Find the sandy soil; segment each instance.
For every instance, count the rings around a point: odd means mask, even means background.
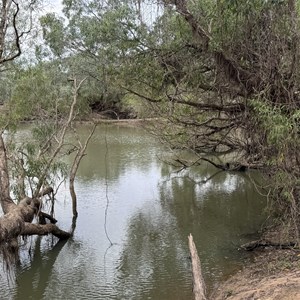
[[[300,251],[292,250],[276,250],[269,248],[261,250],[256,250],[254,257],[254,261],[245,266],[243,270],[234,275],[225,282],[219,286],[219,287],[208,299],[217,300],[225,299],[236,300],[295,300],[300,299]]]

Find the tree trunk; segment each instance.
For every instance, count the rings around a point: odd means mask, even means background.
[[[86,140],[84,145],[81,144],[79,140],[78,141],[79,147],[72,165],[70,173],[69,186],[70,193],[72,200],[72,205],[73,217],[77,217],[78,216],[77,207],[77,198],[74,186],[74,183],[77,171],[81,161],[85,154],[86,149],[91,138],[92,137],[97,126],[97,124],[94,124],[92,129],[89,135]]]
[[[33,199],[28,197],[20,201],[19,205],[14,205],[4,216],[0,218],[0,244],[7,243],[21,235],[46,235],[50,233],[61,239],[64,239],[70,237],[70,233],[64,231],[59,229],[56,225],[52,224],[32,224],[33,219],[35,215],[37,215],[40,210],[41,202],[37,199]]]
[[[10,196],[10,189],[9,174],[7,164],[6,148],[4,143],[3,136],[3,132],[1,132],[0,137],[0,201],[3,212],[5,214],[10,211],[10,209],[15,207],[16,205],[12,200]]]
[[[195,300],[205,300],[207,299],[205,295],[205,287],[204,280],[203,280],[201,268],[200,261],[195,244],[194,243],[192,235],[190,234],[188,238],[192,264],[193,284],[193,288],[194,296]]]
[[[3,130],[0,134],[0,202],[4,215],[0,219],[0,251],[8,253],[8,256],[12,256],[8,252],[14,249],[15,256],[14,260],[7,261],[8,264],[16,260],[18,252],[18,236],[43,235],[52,234],[60,239],[66,239],[70,237],[74,230],[75,226],[73,225],[72,233],[64,231],[59,228],[55,225],[57,221],[51,216],[41,211],[42,205],[41,197],[45,195],[53,192],[53,188],[43,188],[50,167],[64,146],[65,136],[75,116],[75,108],[77,101],[78,92],[85,79],[81,80],[78,84],[74,78],[74,90],[73,101],[69,111],[68,118],[63,125],[57,140],[57,145],[53,151],[52,155],[47,160],[41,175],[37,179],[37,183],[32,198],[26,197],[17,204],[12,199],[10,195],[10,191],[9,172],[7,164],[7,156],[5,144],[3,136]],[[95,125],[84,145],[79,144],[78,152],[71,171],[70,180],[70,189],[73,201],[73,214],[77,217],[76,196],[74,189],[74,180],[80,161],[84,155],[88,143],[95,129]],[[20,175],[22,194],[24,194],[25,190],[23,169],[23,165],[21,161],[21,167],[22,171]],[[39,216],[39,223],[32,223],[35,216]],[[47,224],[46,219],[50,221]]]
[[[0,202],[4,215],[0,219],[0,245],[8,245],[15,242],[17,237],[23,235],[45,235],[51,233],[61,239],[64,239],[70,237],[70,233],[60,230],[55,224],[48,224],[43,225],[39,224],[31,224],[35,215],[43,214],[44,218],[48,218],[53,223],[54,223],[54,219],[45,214],[40,211],[41,207],[41,201],[37,198],[52,192],[52,188],[47,188],[38,194],[38,197],[32,198],[27,197],[20,201],[17,206],[10,197],[10,187],[7,163],[6,149],[4,145],[3,132],[0,136]]]

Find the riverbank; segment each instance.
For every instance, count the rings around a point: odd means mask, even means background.
[[[262,236],[262,243],[250,243],[247,245],[261,245],[254,249],[252,259],[247,262],[242,270],[232,276],[226,281],[222,283],[212,294],[210,299],[217,300],[225,300],[223,299],[236,300],[258,299],[261,300],[291,300],[300,299],[300,249],[289,247],[293,234],[279,227],[276,227],[267,229]]]
[[[261,299],[259,300],[291,300],[300,299],[300,251],[293,250],[273,249],[268,248],[261,250],[256,250],[254,254],[253,261],[247,263],[243,270],[232,276],[227,281],[223,283],[214,291],[209,299],[220,300],[228,299],[233,300]]]
[[[122,119],[116,119],[108,118],[104,116],[101,114],[94,112],[92,112],[89,114],[76,119],[75,122],[77,124],[95,124],[99,125],[103,124],[114,125],[130,127],[141,127],[154,121],[158,119],[154,118],[142,118]]]

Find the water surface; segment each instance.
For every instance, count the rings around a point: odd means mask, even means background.
[[[259,228],[263,220],[262,213],[266,200],[256,192],[246,174],[220,172],[206,183],[196,184],[186,176],[202,180],[207,179],[217,171],[207,164],[193,169],[186,173],[174,173],[175,169],[162,162],[165,151],[155,140],[141,129],[114,125],[105,125],[98,128],[79,169],[75,186],[78,198],[78,209],[79,213],[74,238],[64,243],[56,243],[56,239],[49,237],[30,239],[21,252],[21,264],[16,271],[16,280],[8,281],[4,273],[0,273],[1,299],[149,299],[160,300],[192,299],[192,282],[187,237],[189,233],[193,234],[202,264],[205,280],[210,289],[221,280],[239,268],[240,268],[247,255],[237,249],[239,245],[249,240]],[[72,217],[68,187],[63,185],[57,195],[56,214],[60,228],[70,230]],[[88,126],[81,126],[80,131],[81,135],[87,134]],[[107,203],[106,230],[112,246],[106,235],[104,226]]]

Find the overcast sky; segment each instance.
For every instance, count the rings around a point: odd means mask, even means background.
[[[48,0],[46,1],[45,12],[54,12],[58,14],[62,14],[62,0]]]

